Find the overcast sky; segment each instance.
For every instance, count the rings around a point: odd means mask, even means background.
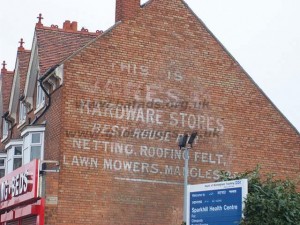
[[[300,131],[300,12],[300,0],[185,0],[192,9],[236,59],[272,101],[294,126]],[[24,38],[26,50],[31,48],[34,29],[38,14],[42,13],[44,18],[43,22],[44,26],[58,25],[60,28],[65,20],[78,21],[78,29],[86,28],[90,31],[105,30],[114,24],[115,10],[115,0],[86,0],[82,1],[68,0],[1,0],[0,27],[1,31],[0,40],[0,61],[6,60],[8,69],[12,71],[14,67],[17,48],[20,38]],[[143,0],[141,4],[148,1]]]

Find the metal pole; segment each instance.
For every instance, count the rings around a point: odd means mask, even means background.
[[[188,174],[189,168],[188,170],[189,153],[189,149],[187,146],[185,149],[185,159],[184,176],[184,197],[183,214],[183,222],[187,223],[186,222],[187,214],[187,192],[188,178]]]

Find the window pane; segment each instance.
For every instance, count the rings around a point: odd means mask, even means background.
[[[5,159],[0,159],[0,167],[5,166]]]
[[[32,146],[31,148],[30,161],[34,159],[40,159],[41,153],[41,146]]]
[[[5,175],[5,169],[0,169],[0,178],[4,177]]]
[[[32,136],[32,143],[40,143],[40,133],[33,133]]]
[[[22,158],[16,158],[14,159],[13,170],[14,170],[22,166]]]
[[[8,157],[7,164],[7,173],[9,173],[13,171],[13,160],[9,158]]]
[[[14,155],[22,155],[22,147],[20,146],[16,147],[15,146],[15,150]]]
[[[26,109],[25,105],[21,102],[20,101],[20,105],[19,109],[20,107],[19,112],[19,121],[22,122],[26,119]]]
[[[30,148],[26,148],[24,149],[23,150],[23,154],[24,162],[23,160],[24,164],[24,165],[30,162]]]
[[[4,137],[8,136],[8,132],[9,126],[7,121],[3,119],[3,137]]]
[[[29,146],[30,140],[30,135],[26,135],[24,138],[24,149],[25,149]]]

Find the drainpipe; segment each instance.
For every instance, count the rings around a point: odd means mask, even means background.
[[[34,119],[31,124],[32,125],[33,125],[44,115],[51,105],[51,96],[47,91],[43,85],[43,81],[45,80],[47,76],[51,74],[59,65],[58,64],[52,67],[48,70],[47,70],[45,74],[41,76],[38,80],[39,83],[40,81],[40,85],[43,91],[47,97],[48,99],[48,104],[46,104],[46,106],[41,114]]]

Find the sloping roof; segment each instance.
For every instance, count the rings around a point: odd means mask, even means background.
[[[75,51],[84,46],[100,34],[101,33],[96,33],[67,31],[60,29],[55,29],[47,27],[36,27],[36,31],[38,50],[40,73],[41,74],[45,73],[48,69],[62,61],[75,52]]]
[[[10,71],[6,71],[8,72],[2,74],[2,90],[3,108],[3,113],[4,113],[8,110],[10,98],[12,86],[13,82],[14,72]]]
[[[28,68],[30,59],[31,51],[25,50],[22,46],[18,48],[17,57],[14,76],[12,85],[11,90],[10,98],[8,107],[9,115],[13,116],[14,119],[16,119],[16,114],[18,106],[20,96],[24,93],[24,91]]]
[[[19,67],[20,91],[20,92],[18,93],[23,94],[25,86],[26,80],[27,71],[29,66],[30,57],[31,53],[31,51],[27,50],[23,50],[25,51],[18,51]]]

